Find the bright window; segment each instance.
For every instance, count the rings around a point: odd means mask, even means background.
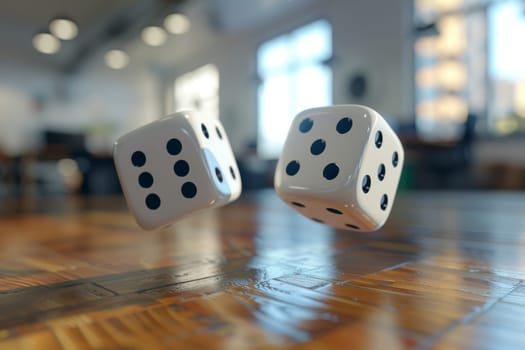
[[[416,106],[416,123],[419,135],[427,139],[456,139],[460,137],[469,112],[480,112],[484,107],[484,94],[485,48],[483,42],[483,17],[478,14],[465,15],[462,10],[470,0],[452,0],[448,1],[436,0],[415,0],[415,20],[418,25],[425,24],[432,24],[432,26],[424,26],[419,31],[415,42],[416,84],[415,98]]]
[[[525,47],[523,43],[525,36],[525,2],[517,1],[506,1],[493,5],[489,11],[489,30],[488,34],[489,46],[489,81],[492,93],[489,105],[489,125],[496,133],[505,134],[520,131],[525,131]]]
[[[206,118],[219,118],[219,73],[217,67],[211,63],[181,76],[176,79],[174,85],[175,108],[177,111],[184,110],[192,110],[197,112],[202,116]]]
[[[416,25],[420,25],[415,42],[415,82],[416,122],[421,136],[428,138],[460,138],[466,118],[469,112],[479,117],[479,130],[492,134],[502,135],[525,131],[525,47],[522,43],[525,36],[525,2],[521,0],[414,0]]]
[[[288,33],[265,42],[260,46],[257,53],[258,65],[258,72],[261,82],[258,92],[258,152],[261,157],[268,158],[277,158],[280,153],[293,117],[302,110],[309,108],[330,105],[332,101],[332,72],[327,62],[332,57],[332,45],[331,24],[325,20],[319,20]]]

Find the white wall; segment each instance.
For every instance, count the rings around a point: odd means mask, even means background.
[[[334,103],[348,103],[355,102],[367,104],[396,120],[409,119],[412,110],[411,87],[412,54],[410,34],[411,0],[330,0],[307,1],[303,5],[253,28],[217,29],[208,25],[209,12],[208,1],[195,0],[187,10],[193,23],[192,32],[169,43],[157,56],[167,68],[166,94],[170,94],[171,83],[175,77],[207,63],[216,63],[220,72],[220,112],[222,121],[229,132],[233,147],[238,151],[242,150],[247,140],[255,139],[257,130],[256,67],[256,47],[265,40],[293,29],[317,18],[326,18],[332,23],[334,40]],[[348,97],[346,87],[349,76],[356,72],[363,72],[369,77],[369,92],[363,100],[353,101]]]
[[[127,131],[144,124],[158,117],[160,113],[159,91],[160,85],[154,75],[143,69],[125,73],[113,71],[97,61],[76,74],[69,76],[62,76],[53,70],[13,63],[0,65],[0,146],[5,153],[16,155],[38,148],[40,141],[37,136],[42,129],[88,133],[88,145],[92,151],[107,153],[111,150],[114,139]]]
[[[33,150],[39,145],[40,141],[37,137],[40,126],[41,120],[38,116],[38,107],[36,103],[35,96],[40,96],[44,97],[52,90],[56,80],[53,72],[44,68],[28,64],[13,63],[13,61],[3,62],[0,66],[0,150],[9,155],[18,155]]]
[[[233,0],[215,3],[211,0],[192,0],[186,9],[192,21],[191,31],[183,36],[171,36],[167,45],[159,48],[148,47],[138,38],[124,45],[131,55],[131,65],[121,71],[113,71],[103,65],[102,53],[96,54],[78,74],[65,77],[48,68],[37,68],[32,63],[0,62],[0,139],[15,138],[14,144],[26,144],[35,128],[49,128],[79,131],[102,130],[92,143],[95,150],[109,151],[113,140],[126,131],[160,117],[165,113],[164,102],[175,77],[208,63],[217,64],[220,74],[220,114],[236,152],[242,152],[247,141],[256,139],[257,125],[257,107],[256,54],[257,46],[263,41],[321,17],[332,22],[334,39],[334,103],[357,102],[367,104],[396,119],[409,118],[411,109],[410,75],[411,67],[411,51],[409,34],[411,0],[294,0],[281,11],[268,12],[264,18],[254,22],[241,20],[235,25],[227,25],[235,16],[223,16],[218,18],[213,5],[236,4]],[[346,88],[348,76],[358,71],[363,72],[369,77],[369,94],[362,101],[352,101],[347,97]],[[33,103],[34,96],[41,96],[44,102],[42,110],[35,110]],[[18,132],[14,126],[18,121],[21,125]],[[216,26],[222,20],[223,26]]]

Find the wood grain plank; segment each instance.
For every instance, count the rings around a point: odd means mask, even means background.
[[[0,205],[0,349],[171,349],[175,348],[326,349],[370,348],[407,349],[501,349],[524,348],[525,268],[522,263],[525,246],[525,193],[402,193],[386,226],[375,233],[355,233],[336,231],[302,217],[283,204],[270,190],[246,194],[241,200],[223,208],[199,213],[161,231],[145,232],[137,228],[121,197],[38,200],[9,200]]]

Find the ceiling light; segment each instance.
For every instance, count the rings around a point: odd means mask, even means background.
[[[54,54],[59,50],[61,45],[59,40],[54,36],[49,33],[43,32],[36,34],[33,38],[33,45],[36,50],[42,53],[47,54]]]
[[[167,38],[167,34],[163,28],[156,26],[149,26],[151,27],[146,27],[142,32],[142,38],[146,44],[150,45],[151,46],[160,46],[164,44],[166,42]]]
[[[167,31],[173,34],[182,34],[187,32],[190,28],[190,22],[187,16],[178,13],[174,13],[167,16],[164,21],[164,26]]]
[[[105,54],[104,58],[106,63],[108,67],[118,70],[118,69],[122,69],[127,66],[130,60],[129,55],[125,52],[121,50],[110,50]]]
[[[78,27],[75,22],[70,19],[64,18],[57,18],[50,22],[49,26],[50,32],[54,34],[58,38],[62,40],[70,40],[76,37],[78,33]]]

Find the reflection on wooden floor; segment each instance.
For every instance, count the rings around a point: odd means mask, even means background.
[[[390,220],[379,233],[338,232],[303,218],[281,203],[272,192],[259,192],[220,210],[203,212],[160,232],[144,232],[137,227],[120,198],[96,199],[78,201],[4,202],[1,208],[0,227],[0,349],[51,348],[71,349],[160,348],[173,349],[212,348],[235,349],[259,348],[352,349],[364,348],[381,349],[428,348],[525,349],[525,195],[508,193],[491,195],[474,193],[406,194],[399,198]]]

